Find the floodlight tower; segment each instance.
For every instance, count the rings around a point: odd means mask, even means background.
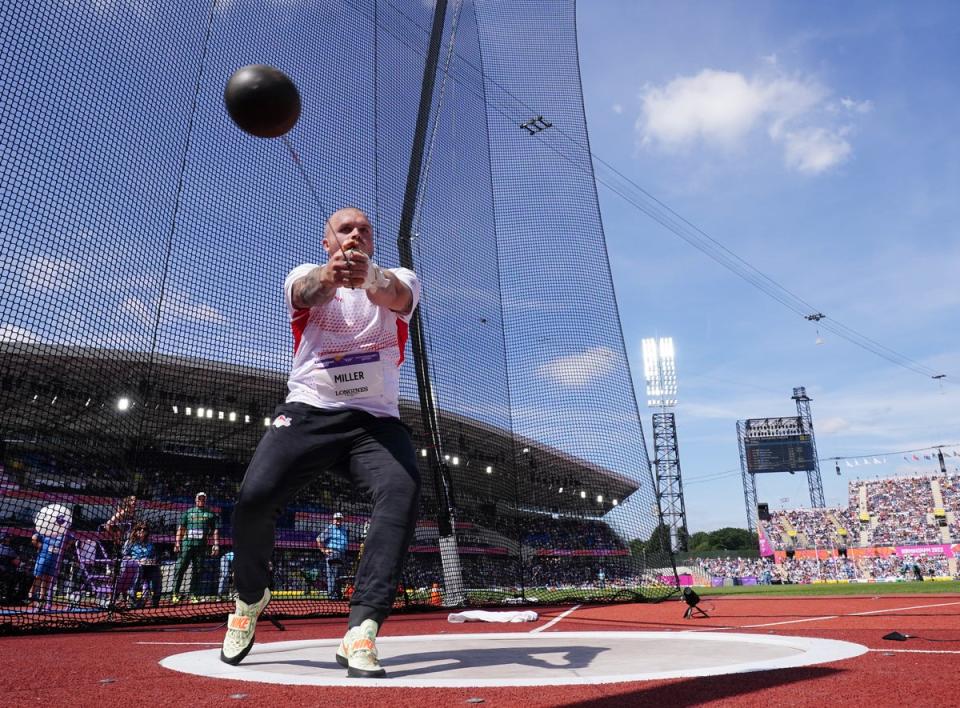
[[[797,411],[802,433],[810,436],[810,443],[812,447],[812,466],[807,472],[811,506],[815,508],[825,508],[826,506],[813,429],[813,423],[810,403],[811,399],[807,396],[805,387],[795,387],[791,398],[796,402]]]
[[[674,413],[670,410],[676,405],[678,389],[673,340],[668,337],[655,338],[643,338],[642,345],[648,407],[660,409],[659,413],[653,413],[654,462],[657,478],[657,490],[664,522],[668,526],[675,551],[687,551],[688,530],[683,491]]]

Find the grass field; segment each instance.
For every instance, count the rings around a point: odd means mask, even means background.
[[[696,592],[703,597],[739,595],[773,597],[869,596],[908,594],[960,594],[960,581],[910,581],[890,583],[837,583],[704,587],[695,587]],[[615,589],[597,590],[565,590],[527,589],[527,599],[537,598],[541,603],[588,602],[611,602],[619,600],[644,600],[643,596]],[[474,604],[497,603],[509,604],[510,593],[474,591],[468,594]],[[649,595],[646,600],[656,601],[664,599],[665,594],[662,589]],[[673,593],[672,597],[679,598],[679,593]]]

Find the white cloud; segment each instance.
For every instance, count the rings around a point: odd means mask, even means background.
[[[829,417],[816,422],[817,433],[830,434],[840,433],[851,429],[851,423],[843,417]]]
[[[618,103],[616,103],[611,106],[613,112],[618,115],[623,113],[623,108],[622,104]]]
[[[38,335],[27,329],[11,324],[0,325],[0,342],[9,343],[14,342],[31,344],[42,343],[42,338]]]
[[[611,349],[604,347],[594,347],[581,353],[560,357],[537,368],[538,375],[551,379],[555,382],[567,387],[578,388],[593,382],[596,377],[612,371],[617,363],[617,354]]]
[[[203,303],[191,302],[186,292],[176,291],[167,294],[163,301],[161,308],[161,316],[190,321],[214,324],[222,324],[226,322],[224,315],[217,309],[210,305]],[[145,324],[152,326],[156,313],[156,301],[147,301],[138,297],[129,297],[123,301],[123,309]]]
[[[741,74],[707,69],[694,76],[675,79],[662,88],[649,88],[643,96],[643,113],[636,124],[644,143],[659,143],[669,146],[679,146],[701,140],[711,143],[729,144],[737,141],[750,131],[764,110],[762,95]]]
[[[815,174],[825,171],[847,159],[852,151],[850,144],[843,136],[841,131],[833,131],[821,128],[814,128],[787,133],[784,137],[785,161],[788,166],[802,173]]]
[[[872,110],[873,106],[872,102],[868,100],[857,101],[848,97],[844,97],[839,101],[842,107],[851,112],[863,114],[868,113]]]
[[[42,256],[35,256],[26,266],[23,272],[24,284],[28,289],[49,292],[65,292],[74,288],[77,284],[81,269],[77,263],[64,259],[53,259]]]
[[[872,102],[843,98],[837,103],[828,103],[829,90],[813,78],[786,76],[777,67],[775,57],[767,57],[765,73],[751,77],[738,72],[704,69],[695,75],[679,77],[660,87],[648,87],[641,93],[642,109],[635,126],[641,145],[678,151],[698,144],[730,151],[746,149],[762,135],[759,129],[763,128],[767,138],[764,144],[782,150],[786,167],[802,173],[816,174],[836,166],[850,157],[852,148],[847,138],[852,126],[837,123],[871,111]]]

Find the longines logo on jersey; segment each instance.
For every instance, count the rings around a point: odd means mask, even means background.
[[[275,418],[272,424],[275,428],[285,427],[289,427],[293,420],[282,414]]]

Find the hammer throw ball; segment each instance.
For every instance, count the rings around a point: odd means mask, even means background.
[[[61,536],[66,534],[71,528],[73,519],[71,509],[61,504],[50,504],[39,509],[34,519],[36,531],[40,534],[46,536]]]
[[[277,68],[268,65],[256,64],[242,67],[232,74],[225,87],[224,100],[228,113],[237,126],[249,134],[263,138],[281,137],[293,128],[302,112],[299,93],[292,80]]]

